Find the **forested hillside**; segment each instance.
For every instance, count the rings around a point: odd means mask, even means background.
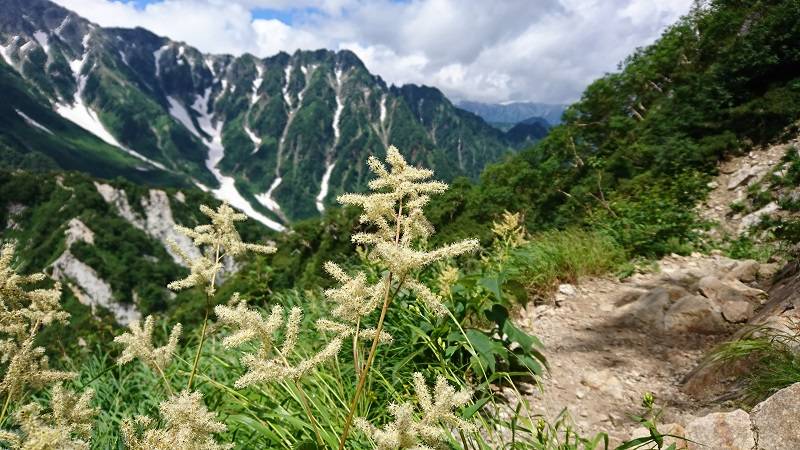
[[[657,42],[636,52],[623,62],[620,70],[591,83],[579,101],[567,108],[562,125],[554,127],[542,141],[485,170],[477,184],[465,179],[455,180],[451,190],[431,204],[430,211],[440,241],[476,235],[489,240],[492,220],[505,210],[522,212],[528,229],[536,231],[577,226],[608,231],[631,256],[657,256],[699,245],[699,231],[705,226],[693,209],[709,190],[707,185],[722,158],[743,152],[750,148],[793,136],[800,113],[800,52],[795,44],[800,40],[800,24],[793,20],[800,12],[800,3],[793,1],[742,2],[719,0],[694,10],[667,30]],[[318,232],[322,229],[349,229],[341,213],[332,213],[328,221],[298,224],[297,229],[304,243],[303,254],[324,254],[338,242],[335,234]],[[305,273],[293,267],[291,274]]]

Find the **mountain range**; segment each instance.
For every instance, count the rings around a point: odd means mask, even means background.
[[[409,160],[432,168],[447,181],[460,176],[475,178],[485,166],[532,139],[506,135],[475,114],[454,106],[438,89],[415,85],[391,86],[369,71],[352,51],[300,51],[261,58],[248,54],[238,56],[209,54],[141,29],[103,28],[48,0],[0,0],[0,86],[6,99],[0,107],[0,168],[77,170],[103,178],[121,177],[139,183],[178,187],[196,186],[225,200],[272,229],[283,230],[294,221],[320,214],[340,192],[363,190],[367,177],[365,161],[370,154],[381,156],[389,145],[397,145]]]
[[[459,108],[469,111],[481,117],[489,123],[507,127],[510,127],[523,121],[535,118],[542,118],[551,126],[558,125],[561,121],[562,115],[567,105],[530,102],[487,103],[463,100],[456,103]]]

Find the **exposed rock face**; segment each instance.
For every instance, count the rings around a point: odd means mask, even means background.
[[[146,217],[142,217],[132,209],[124,190],[115,188],[109,185],[95,182],[95,186],[105,201],[115,206],[119,215],[125,219],[134,226],[144,231],[149,235],[159,240],[176,263],[187,267],[186,263],[169,243],[174,242],[190,258],[200,257],[200,253],[188,237],[175,231],[175,224],[167,193],[161,190],[151,189],[147,198],[142,198],[141,203]]]
[[[136,310],[135,305],[121,304],[114,301],[111,288],[108,283],[101,279],[94,269],[77,259],[70,251],[66,250],[61,256],[52,263],[52,277],[59,280],[74,282],[80,290],[75,294],[81,302],[92,307],[101,306],[112,312],[118,322],[123,325],[128,325],[132,320],[137,320],[141,317],[140,313]]]
[[[712,449],[741,450],[754,450],[756,437],[751,428],[750,417],[744,410],[738,409],[732,412],[722,413],[713,413],[695,420],[688,424],[685,437],[691,442],[686,443],[690,450],[708,450]]]
[[[186,262],[175,251],[168,242],[173,242],[188,256],[193,259],[201,256],[200,253],[192,243],[191,239],[175,230],[175,223],[167,194],[161,190],[150,189],[149,194],[149,198],[143,198],[141,201],[145,211],[145,221],[144,230],[150,235],[162,242],[169,253],[177,264],[186,266]]]
[[[81,220],[74,218],[68,222],[65,232],[67,249],[69,248],[76,242],[84,242],[94,245],[94,234]]]
[[[95,182],[95,186],[98,192],[106,202],[115,206],[119,215],[136,227],[140,229],[144,229],[144,223],[140,217],[135,213],[131,207],[126,194],[124,190],[118,190],[111,185]]]
[[[795,450],[800,449],[800,383],[796,383],[779,391],[755,407],[750,416],[753,427],[757,434],[758,450]]]
[[[777,212],[780,208],[776,202],[771,202],[759,210],[758,210],[747,215],[742,218],[739,227],[739,232],[742,233],[752,227],[759,224],[764,216],[769,216]]]

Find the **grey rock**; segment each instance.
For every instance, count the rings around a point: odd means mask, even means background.
[[[752,227],[760,223],[763,216],[769,216],[776,212],[780,209],[777,203],[773,201],[768,204],[762,208],[743,217],[740,222],[739,229],[740,232],[743,232]]]
[[[696,295],[689,295],[680,299],[667,310],[664,316],[664,330],[671,332],[693,332],[705,334],[713,334],[721,332],[726,329],[719,307],[708,298]]]
[[[713,413],[703,417],[695,419],[687,425],[685,437],[689,440],[688,446],[689,450],[754,450],[756,437],[751,428],[750,417],[745,411],[738,409],[731,412],[726,412]]]
[[[721,307],[721,314],[726,321],[733,323],[742,323],[746,322],[754,316],[754,305],[745,301],[732,301],[723,303]]]
[[[796,383],[777,392],[756,406],[751,413],[751,420],[758,436],[758,450],[795,450],[800,449],[800,383]]]
[[[750,302],[754,304],[759,304],[766,295],[762,290],[749,287],[737,280],[733,279],[722,280],[714,276],[708,276],[701,279],[698,283],[698,289],[703,295],[721,305],[726,302],[737,301],[741,301]]]
[[[743,260],[736,265],[728,274],[729,278],[737,279],[746,283],[752,282],[756,280],[760,269],[760,264],[754,260]]]

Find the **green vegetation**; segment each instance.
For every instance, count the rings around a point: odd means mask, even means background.
[[[736,376],[744,382],[744,387],[738,394],[738,399],[744,404],[752,407],[776,392],[800,380],[800,357],[796,351],[800,343],[800,335],[795,328],[789,330],[758,326],[736,339],[726,343],[717,348],[711,356],[710,363],[718,367],[737,367]]]

